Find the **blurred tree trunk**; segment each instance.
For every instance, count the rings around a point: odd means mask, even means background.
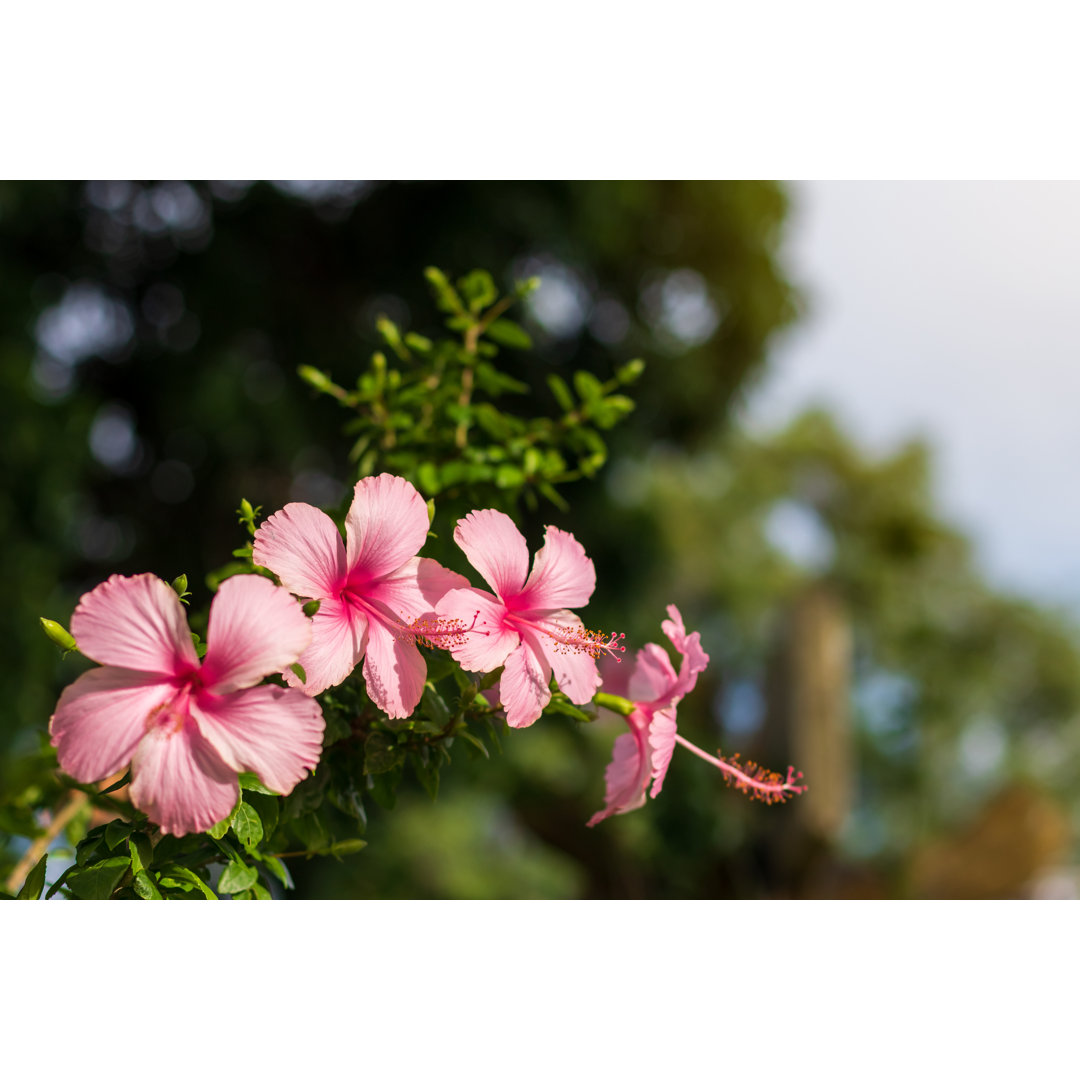
[[[852,678],[852,633],[848,614],[834,587],[818,581],[805,588],[784,612],[767,676],[763,762],[778,770],[790,763],[803,772],[809,789],[786,809],[771,836],[779,892],[804,896],[826,869],[835,842],[851,808],[855,783],[853,742],[849,701]]]

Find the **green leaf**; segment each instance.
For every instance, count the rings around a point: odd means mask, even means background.
[[[162,895],[150,876],[145,870],[141,870],[135,873],[133,888],[136,894],[143,900],[159,900],[163,899]]]
[[[323,741],[324,748],[347,738],[351,733],[351,727],[346,719],[336,711],[331,711],[324,707],[324,716],[326,724]]]
[[[568,386],[562,378],[554,374],[550,374],[547,379],[548,385],[560,407],[566,412],[572,411],[574,407],[574,401]]]
[[[293,889],[294,885],[288,870],[282,860],[274,856],[263,856],[261,861],[270,872],[274,874],[286,889]]]
[[[47,854],[43,855],[29,872],[22,887],[17,894],[16,899],[27,900],[36,900],[40,897],[44,887],[46,870]]]
[[[154,861],[155,850],[148,835],[142,832],[135,832],[128,839],[129,845],[133,845],[141,867],[148,869]],[[133,857],[133,868],[138,870],[139,866],[134,866],[134,858]]]
[[[340,390],[325,373],[309,365],[302,365],[297,368],[297,373],[301,379],[320,392],[333,394],[335,390]]]
[[[114,848],[131,834],[134,828],[132,823],[117,819],[110,822],[106,827],[104,838],[106,847],[110,850]]]
[[[245,791],[249,791],[267,795],[278,795],[279,793],[274,792],[264,786],[255,773],[251,772],[241,772],[238,777],[240,788]]]
[[[230,824],[231,816],[218,822],[206,831],[208,835],[215,839],[221,840],[227,832]]]
[[[264,833],[262,821],[254,809],[246,803],[241,802],[236,808],[232,817],[232,829],[244,848],[250,852],[263,838]]]
[[[129,769],[121,779],[99,792],[102,795],[107,795],[129,784],[131,780],[131,773]]]
[[[463,728],[457,731],[457,736],[463,739],[478,749],[482,754],[485,759],[490,759],[490,754],[487,748],[482,741],[470,732]]]
[[[460,298],[449,282],[445,274],[439,269],[435,267],[426,267],[423,274],[432,287],[436,299],[436,303],[440,310],[450,313],[464,313],[464,308]]]
[[[77,870],[70,875],[67,883],[72,892],[82,900],[108,900],[124,875],[131,867],[130,857],[114,857]]]
[[[292,828],[303,844],[306,850],[310,852],[322,852],[327,845],[329,837],[325,826],[317,814],[312,813],[299,818],[292,823]]]
[[[280,811],[279,805],[280,799],[276,796],[268,796],[250,792],[245,802],[258,816],[262,824],[263,838],[269,838],[277,827]]]
[[[89,832],[86,836],[76,847],[76,864],[80,867],[87,865],[92,859],[95,853],[104,842],[104,827],[100,826]]]
[[[358,852],[368,845],[364,839],[354,838],[347,840],[336,842],[326,849],[326,853],[339,859],[343,856]]]
[[[414,753],[410,756],[417,776],[425,790],[433,801],[437,798],[439,784],[439,769],[437,764],[424,762],[419,755]]]
[[[618,369],[616,376],[619,383],[625,385],[629,384],[637,380],[645,370],[645,362],[639,358],[630,361]]]
[[[218,900],[217,896],[204,880],[189,868],[174,864],[169,866],[163,871],[160,880],[161,884],[166,887],[181,887],[179,883],[184,882],[200,890],[205,897],[210,900]]]
[[[599,380],[588,371],[576,371],[573,377],[574,387],[583,402],[589,403],[599,400],[603,395],[603,386]]]
[[[530,349],[533,343],[528,333],[517,323],[507,319],[497,319],[487,327],[486,333],[492,340],[507,347],[518,349]]]
[[[272,897],[269,891],[260,882],[256,881],[251,887],[254,899],[259,900],[271,900]]]
[[[290,667],[293,672],[302,683],[306,684],[306,672],[302,665],[296,662],[290,665]]]
[[[503,489],[515,488],[523,485],[526,481],[525,474],[516,466],[508,463],[498,466],[496,471],[495,480],[496,487]]]
[[[364,752],[364,772],[368,774],[375,774],[389,772],[402,761],[402,752],[395,739],[386,732],[374,731],[365,739]]]
[[[257,881],[258,871],[256,867],[239,862],[230,862],[223,871],[217,885],[218,891],[222,893],[232,894],[248,889]]]
[[[494,303],[498,296],[498,292],[491,276],[486,270],[478,269],[472,271],[457,282],[458,287],[467,304],[469,309],[473,314],[477,314]]]
[[[444,727],[450,720],[450,711],[445,701],[429,681],[424,688],[420,704],[420,709],[424,716],[435,723],[440,728]]]

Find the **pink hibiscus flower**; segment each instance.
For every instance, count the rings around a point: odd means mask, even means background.
[[[426,677],[426,664],[417,647],[413,625],[433,617],[435,604],[448,590],[467,583],[465,578],[442,567],[433,559],[415,557],[426,538],[429,525],[426,503],[413,486],[402,478],[384,474],[359,480],[345,523],[346,543],[327,514],[306,503],[289,503],[260,526],[254,539],[253,562],[272,570],[293,594],[321,602],[313,619],[311,644],[299,659],[307,680],[303,682],[290,670],[283,671],[286,681],[312,696],[340,684],[364,658],[364,675],[369,696],[389,718],[407,718],[419,703]]]
[[[633,668],[606,672],[605,691],[628,699],[635,707],[625,719],[631,731],[616,738],[612,760],[605,772],[605,807],[586,823],[591,827],[608,817],[641,808],[646,799],[646,789],[652,780],[651,797],[660,794],[676,742],[721,770],[730,784],[766,802],[780,802],[807,789],[796,785],[801,776],[789,768],[786,779],[752,764],[738,765],[738,755],[730,762],[707,754],[677,733],[676,708],[679,701],[695,687],[698,675],[708,666],[709,658],[701,648],[699,632],[687,635],[681,615],[675,605],[669,605],[662,629],[682,658],[677,674],[665,649],[651,642],[638,652]]]
[[[70,627],[82,653],[104,666],[86,672],[63,691],[49,727],[61,768],[82,783],[93,783],[131,765],[131,802],[169,834],[204,831],[229,814],[238,800],[238,772],[253,771],[267,788],[286,795],[320,758],[324,722],[320,707],[299,691],[256,683],[296,661],[310,640],[310,624],[288,592],[257,576],[237,576],[225,580],[211,603],[206,654],[199,662],[178,596],[165,582],[150,573],[131,577],[114,575],[79,600]]]
[[[599,655],[623,650],[614,634],[608,639],[584,628],[580,619],[567,608],[585,605],[595,588],[595,569],[580,543],[569,533],[547,526],[544,545],[535,557],[528,579],[528,548],[524,537],[506,514],[491,509],[470,512],[455,528],[455,540],[496,595],[474,588],[452,589],[437,603],[437,615],[459,633],[446,647],[466,670],[489,673],[502,665],[499,693],[510,727],[525,727],[536,721],[551,698],[550,682],[553,671],[559,688],[576,704],[589,703],[600,683],[595,661]]]

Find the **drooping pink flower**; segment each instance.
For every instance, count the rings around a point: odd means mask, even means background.
[[[411,625],[433,615],[435,604],[448,590],[467,583],[461,575],[448,571],[433,559],[415,557],[426,538],[429,525],[426,503],[413,486],[404,478],[383,474],[358,481],[345,523],[346,543],[327,514],[305,503],[290,503],[265,521],[254,536],[253,562],[272,570],[293,594],[321,602],[313,618],[311,644],[299,660],[306,676],[303,682],[289,669],[283,673],[288,683],[311,695],[340,684],[364,658],[364,676],[369,696],[390,718],[405,718],[414,711],[422,695],[427,666],[417,647]]]
[[[439,618],[464,631],[446,647],[467,671],[489,672],[503,666],[499,694],[511,727],[527,727],[538,718],[552,697],[549,685],[553,671],[558,687],[577,705],[590,701],[600,683],[595,661],[598,655],[622,650],[613,634],[610,639],[588,630],[569,608],[584,606],[595,588],[595,569],[580,543],[570,534],[552,526],[546,528],[544,545],[535,557],[530,575],[526,540],[507,515],[492,509],[471,512],[455,527],[455,540],[495,594],[472,587],[449,590],[436,607]]]
[[[631,730],[615,739],[613,758],[605,772],[605,807],[587,822],[590,827],[613,815],[625,813],[643,806],[650,781],[653,799],[661,792],[676,742],[721,770],[730,784],[764,801],[779,802],[806,789],[795,782],[802,777],[789,768],[786,779],[750,763],[741,767],[736,756],[731,762],[707,754],[677,733],[676,709],[680,700],[695,688],[698,675],[708,666],[709,658],[701,646],[699,632],[686,633],[682,617],[675,605],[669,605],[662,629],[682,658],[677,674],[665,649],[651,642],[638,652],[633,667],[605,671],[604,691],[630,700],[635,708],[624,718]]]
[[[93,783],[131,765],[131,802],[167,833],[178,835],[203,831],[228,815],[238,799],[238,772],[253,771],[267,788],[285,795],[319,762],[324,722],[319,705],[298,691],[258,682],[296,661],[311,639],[310,623],[289,593],[258,575],[235,576],[223,582],[210,607],[206,654],[199,662],[178,596],[165,582],[150,573],[129,577],[114,575],[79,600],[70,627],[82,653],[103,666],[84,673],[62,693],[49,727],[61,768],[82,783]]]

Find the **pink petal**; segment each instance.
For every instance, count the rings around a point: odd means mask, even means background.
[[[545,543],[535,557],[532,571],[517,606],[535,610],[546,609],[576,608],[585,605],[594,590],[596,581],[595,570],[592,560],[586,555],[583,547],[571,534],[549,525],[545,531]]]
[[[345,548],[336,526],[325,513],[306,503],[290,503],[267,519],[257,530],[253,546],[253,562],[275,573],[287,589],[299,596],[313,598],[337,596],[347,577]]]
[[[255,772],[266,787],[282,795],[288,794],[309,771],[314,769],[320,757],[325,724],[320,705],[299,690],[263,685],[220,696],[202,692],[191,705],[191,712],[203,736],[229,768],[238,772]]]
[[[429,524],[425,501],[411,484],[403,478],[386,473],[359,481],[354,490],[354,498],[345,522],[349,575],[350,580],[366,581],[390,574],[418,552],[425,542]]]
[[[171,725],[154,726],[139,743],[132,761],[133,780],[130,788],[132,803],[166,832],[179,836],[204,831],[228,815],[236,803],[239,790],[235,771],[229,768],[200,733],[196,725],[190,719],[178,729]]]
[[[670,659],[665,650],[657,644],[649,643],[638,651],[630,680],[628,697],[632,700],[646,703],[661,702],[666,703],[670,698],[678,680]]]
[[[81,598],[72,617],[71,630],[83,654],[102,664],[142,671],[172,675],[186,668],[199,666],[182,605],[172,588],[153,574],[142,574],[132,577],[114,575]]]
[[[673,692],[676,696],[681,697],[693,690],[696,684],[698,674],[705,670],[710,658],[703,650],[700,643],[700,633],[696,631],[690,635],[686,634],[681,615],[675,605],[668,605],[667,609],[670,619],[662,622],[662,629],[683,657],[677,682]]]
[[[640,808],[646,800],[645,790],[649,775],[649,755],[641,728],[631,726],[631,731],[616,738],[613,749],[613,757],[605,771],[605,808],[592,816],[586,824],[591,827],[612,815],[625,813]]]
[[[531,634],[527,633],[523,637],[521,645],[507,656],[501,680],[501,698],[509,726],[517,728],[529,726],[537,720],[552,696],[549,686],[551,671],[542,650]]]
[[[537,633],[536,639],[553,671],[559,689],[576,704],[584,704],[591,701],[601,683],[595,660],[592,656],[543,633]],[[568,611],[562,611],[555,617],[542,620],[539,626],[550,626],[557,635],[567,630],[584,629],[579,617]]]
[[[118,771],[129,763],[139,742],[146,735],[148,717],[161,705],[175,696],[176,688],[156,674],[115,667],[103,667],[87,671],[63,691],[49,725],[50,741],[57,750],[60,767],[81,783],[93,783]]]
[[[528,570],[528,551],[525,539],[509,516],[499,511],[490,509],[471,512],[456,525],[454,539],[470,562],[500,598],[508,599],[516,596],[523,588]]]
[[[412,714],[421,698],[426,677],[426,664],[416,645],[409,641],[402,640],[375,618],[370,618],[364,670],[365,680],[369,696],[376,705],[391,718],[405,719]]]
[[[469,582],[464,576],[446,569],[434,559],[413,557],[391,574],[374,582],[364,590],[364,597],[383,604],[406,624],[426,615],[433,614],[438,603],[449,590],[469,587]]]
[[[302,683],[289,666],[282,671],[288,685],[300,688],[309,696],[313,696],[332,686],[336,686],[347,678],[364,654],[366,645],[368,621],[364,615],[342,600],[328,598],[321,601],[319,609],[311,620],[311,644],[299,657],[298,661],[304,669],[306,681]]]
[[[673,754],[677,729],[675,708],[673,706],[655,713],[649,726],[648,739],[651,750],[653,784],[650,794],[654,798],[660,793]]]
[[[256,684],[266,675],[283,670],[296,661],[309,645],[312,637],[311,623],[287,589],[278,587],[266,578],[253,574],[232,576],[223,582],[211,604],[208,627],[208,643],[201,674],[204,685],[213,693],[223,694]]]
[[[467,671],[492,672],[504,663],[511,651],[519,646],[521,639],[517,632],[504,624],[506,609],[502,603],[488,593],[477,589],[468,588],[451,590],[437,603],[436,612],[440,620],[456,620],[468,629],[463,633],[463,643],[449,646],[450,653]]]

